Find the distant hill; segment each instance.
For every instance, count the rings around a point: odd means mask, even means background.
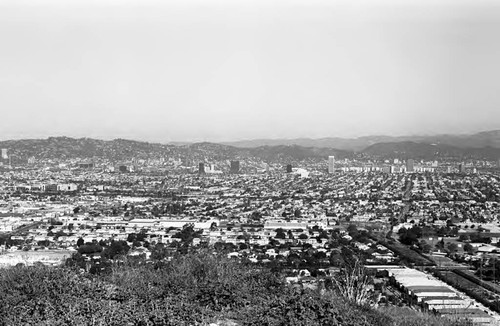
[[[317,148],[297,146],[262,146],[254,148],[241,148],[225,145],[205,142],[200,143],[177,145],[152,143],[121,139],[107,141],[88,138],[51,137],[47,139],[12,140],[0,142],[0,148],[7,148],[16,160],[24,161],[31,157],[38,159],[83,159],[102,158],[117,161],[125,161],[134,158],[145,159],[159,157],[169,157],[184,158],[194,160],[228,160],[232,159],[257,158],[265,161],[300,160],[311,158],[325,157],[329,155],[334,155],[339,158],[351,157],[355,154],[351,151],[346,151],[327,148]]]
[[[88,158],[99,157],[113,159],[122,159],[128,157],[147,157],[156,153],[167,153],[171,151],[174,146],[120,139],[109,141],[100,140],[88,138],[82,138],[78,139],[66,137],[51,137],[47,139],[11,140],[0,142],[0,148],[7,148],[11,154],[20,159],[32,157],[40,159],[59,159],[82,158]]]
[[[481,159],[496,160],[500,158],[500,148],[487,147],[479,148],[475,148],[471,147],[465,148],[442,144],[433,144],[419,143],[408,141],[401,142],[379,143],[370,146],[363,151],[364,154],[374,157],[383,158],[397,158],[406,159],[410,158],[419,159],[430,160],[446,158],[467,159]]]
[[[500,148],[500,130],[488,131],[473,134],[459,135],[452,135],[446,134],[430,136],[367,136],[355,138],[343,138],[335,137],[314,139],[308,138],[286,139],[263,139],[226,142],[223,144],[239,147],[247,148],[263,146],[292,145],[296,145],[308,147],[329,148],[352,151],[361,151],[370,146],[379,143],[415,142],[418,143],[448,145],[463,148],[481,148],[485,147]]]

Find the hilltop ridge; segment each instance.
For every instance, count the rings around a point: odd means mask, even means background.
[[[317,138],[273,139],[261,139],[223,142],[225,144],[237,147],[256,147],[266,145],[270,146],[281,145],[296,145],[310,147],[318,147],[335,148],[353,151],[362,151],[372,145],[380,143],[414,142],[428,144],[436,144],[453,146],[461,148],[478,148],[487,147],[500,148],[500,130],[493,130],[470,134],[453,134],[427,135],[390,136],[382,135],[375,135],[352,138],[333,137]]]
[[[313,148],[294,145],[264,146],[253,148],[239,148],[227,145],[207,142],[179,145],[163,144],[123,139],[107,140],[101,140],[89,138],[51,137],[45,139],[8,140],[0,142],[0,148],[7,148],[11,154],[20,160],[27,160],[30,156],[39,159],[83,159],[102,158],[116,161],[133,158],[147,159],[161,156],[180,157],[197,157],[201,156],[209,159],[224,160],[253,157],[265,160],[297,160],[334,155],[340,158],[351,157],[354,152],[329,148]]]
[[[38,159],[88,159],[99,158],[116,161],[134,158],[145,159],[163,157],[191,158],[195,159],[204,158],[208,160],[226,160],[256,158],[265,161],[297,161],[311,159],[323,159],[332,154],[338,159],[361,157],[372,157],[377,159],[408,158],[427,160],[436,160],[451,158],[460,160],[475,159],[498,160],[500,156],[500,131],[490,131],[471,135],[413,136],[403,137],[374,136],[352,139],[334,138],[283,140],[257,140],[227,143],[202,142],[190,143],[165,144],[125,139],[103,140],[90,138],[50,137],[46,139],[25,139],[0,141],[0,148],[7,148],[12,156],[21,163],[31,157]]]

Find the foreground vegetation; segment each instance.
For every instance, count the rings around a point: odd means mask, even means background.
[[[287,285],[280,276],[204,252],[177,257],[170,262],[153,265],[141,263],[125,264],[113,267],[111,272],[98,276],[82,272],[78,269],[65,267],[53,268],[41,266],[12,268],[0,270],[0,325],[185,325],[207,325],[211,323],[241,325],[373,325],[377,326],[402,325],[426,325],[445,326],[457,324],[449,320],[428,315],[410,314],[401,308],[375,309],[349,302],[333,291],[300,289]]]

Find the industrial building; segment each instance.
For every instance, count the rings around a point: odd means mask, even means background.
[[[433,312],[444,316],[448,315],[454,317],[461,316],[472,321],[476,325],[495,325],[495,319],[492,312],[488,313],[478,302],[459,292],[447,284],[426,273],[414,269],[402,268],[388,268],[386,269],[390,278],[390,283],[392,284],[403,293],[405,299],[412,305],[418,305],[424,310]]]

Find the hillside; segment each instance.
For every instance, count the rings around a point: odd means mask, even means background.
[[[0,270],[0,319],[3,325],[106,325],[111,326],[134,325],[170,325],[174,326],[211,324],[241,326],[291,325],[302,326],[330,325],[335,326],[415,326],[419,325],[438,326],[465,325],[445,319],[417,313],[395,307],[376,310],[371,308],[358,306],[343,299],[330,290],[324,292],[295,288],[285,283],[283,278],[267,271],[202,252],[174,258],[171,262],[151,265],[129,263],[113,268],[111,272],[96,276],[67,267],[53,268],[40,266],[30,267],[17,267]]]
[[[25,159],[29,157],[34,157],[40,159],[57,159],[82,158],[105,157],[111,159],[120,159],[133,156],[144,157],[158,153],[169,153],[174,147],[174,146],[120,139],[109,141],[100,140],[88,138],[82,138],[78,139],[66,137],[51,137],[46,139],[10,140],[0,142],[0,148],[8,148],[10,153],[21,159]]]
[[[86,160],[100,158],[112,161],[128,161],[134,158],[141,159],[147,159],[163,157],[180,159],[184,158],[193,161],[220,161],[238,159],[255,159],[267,162],[285,162],[300,161],[310,159],[325,159],[330,155],[334,155],[337,159],[352,158],[359,154],[377,158],[409,158],[430,160],[447,158],[464,159],[481,159],[496,160],[500,158],[500,148],[492,147],[462,147],[438,143],[431,144],[412,141],[386,142],[379,142],[372,144],[358,153],[348,150],[342,150],[326,147],[287,145],[262,146],[245,148],[206,142],[180,145],[162,144],[120,139],[107,141],[88,138],[51,137],[46,139],[0,141],[0,148],[7,148],[15,161],[20,162],[25,162],[31,157],[38,159],[58,160],[63,159],[77,159]],[[483,137],[492,141],[493,137],[489,134]],[[380,137],[375,140],[381,140],[385,137]]]
[[[52,137],[47,139],[19,140],[0,141],[0,148],[7,148],[15,160],[24,161],[31,157],[38,159],[82,159],[103,158],[114,161],[127,160],[134,158],[148,159],[162,156],[179,158],[183,157],[193,159],[226,160],[242,158],[257,158],[265,161],[288,160],[300,160],[308,158],[323,157],[330,155],[335,155],[340,158],[353,156],[353,152],[324,148],[310,148],[298,146],[264,146],[249,149],[207,142],[182,145],[178,146],[119,139],[109,141],[86,138],[77,139],[66,137]]]

